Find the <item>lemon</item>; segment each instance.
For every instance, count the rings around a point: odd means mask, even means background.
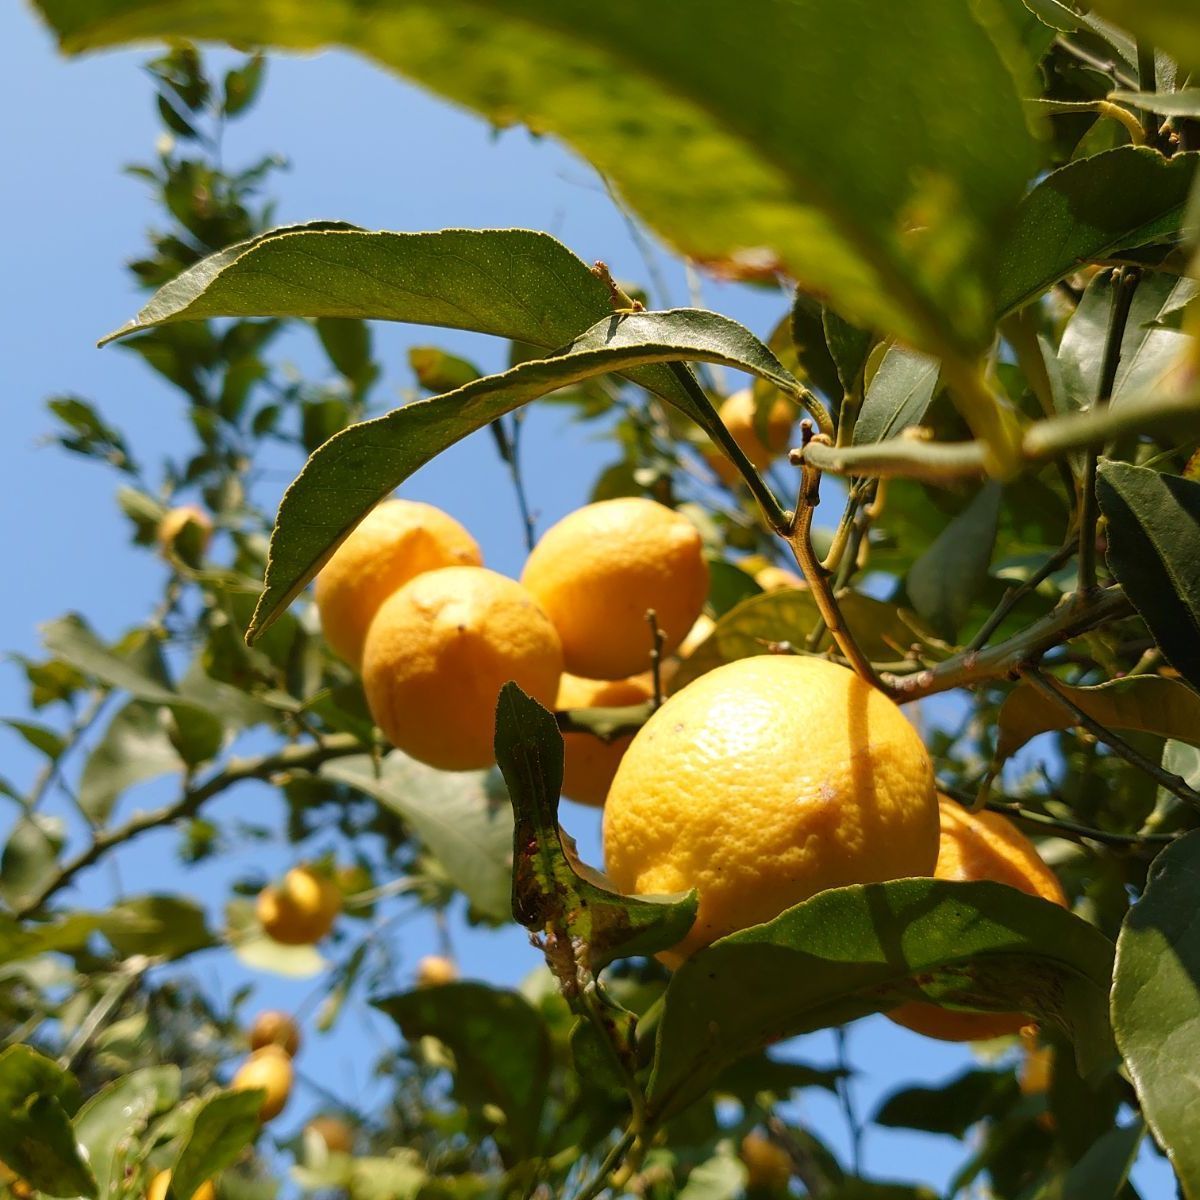
[[[988,811],[970,812],[945,796],[939,798],[941,833],[935,877],[948,880],[993,880],[1065,907],[1066,901],[1060,882],[1029,839],[1002,815]],[[1029,1019],[1019,1013],[967,1013],[916,1000],[887,1013],[892,1020],[916,1032],[941,1040],[958,1041],[984,1040],[1018,1033]]]
[[[511,680],[545,706],[553,706],[562,670],[562,650],[557,632],[531,594],[517,582],[480,567],[450,567],[422,574],[388,598],[373,620],[364,649],[362,669],[366,697],[374,720],[396,747],[420,761],[444,770],[480,769],[492,765],[496,703],[501,686]]]
[[[632,732],[608,743],[588,732],[569,732],[564,735],[564,771],[562,794],[572,800],[595,807],[603,806],[610,785],[621,760],[633,737]],[[641,704],[650,699],[653,693],[651,681],[643,675],[615,681],[591,680],[564,673],[556,702],[559,709],[576,708],[622,707]]]
[[[329,933],[341,908],[341,893],[333,882],[307,867],[297,867],[288,871],[280,888],[269,886],[260,891],[256,906],[258,918],[265,932],[274,940],[289,945],[313,944]]]
[[[316,578],[315,596],[324,635],[331,648],[349,664],[358,667],[369,624],[383,602],[407,582],[422,573],[447,566],[482,564],[481,551],[472,536],[452,517],[430,504],[393,498],[376,506],[339,546]]]
[[[787,449],[796,417],[796,408],[782,396],[777,396],[768,409],[764,420],[756,420],[757,402],[750,388],[731,393],[718,408],[718,414],[735,441],[755,468],[761,471]],[[741,475],[725,455],[715,449],[704,455],[716,473],[725,483],[734,483]],[[765,442],[760,434],[760,427],[766,433]]]
[[[419,961],[417,969],[417,986],[422,987],[438,986],[454,982],[459,978],[458,968],[451,959],[443,955],[427,955]]]
[[[151,1179],[146,1191],[146,1200],[166,1200],[172,1174],[171,1169],[165,1169],[157,1172]],[[193,1192],[191,1200],[215,1200],[216,1195],[214,1186],[211,1181],[205,1181]]]
[[[213,530],[213,521],[209,514],[202,508],[196,505],[188,504],[169,509],[160,520],[157,530],[157,538],[159,545],[164,552],[168,553],[174,548],[176,541],[190,524],[199,530],[196,547],[198,553],[202,555],[210,543]]]
[[[803,589],[807,587],[805,580],[798,574],[773,564],[768,564],[755,573],[753,577],[764,592],[787,590]]]
[[[249,1031],[249,1043],[252,1050],[256,1050],[268,1045],[279,1045],[289,1056],[294,1057],[299,1050],[300,1036],[298,1028],[292,1017],[286,1013],[276,1010],[267,1010],[258,1014]]]
[[[649,498],[624,497],[590,504],[568,515],[547,531],[527,560],[521,580],[542,606],[561,636],[566,671],[589,678],[622,679],[648,669],[653,645],[646,612],[653,610],[664,637],[663,654],[669,654],[680,644],[700,614],[708,591],[708,573],[698,532],[686,518]]]
[[[660,958],[671,967],[716,938],[767,920],[822,889],[931,873],[938,854],[938,817],[930,759],[915,730],[892,701],[845,668],[814,657],[760,656],[729,663],[700,677],[667,700],[635,736],[618,769],[605,805],[604,842],[607,868],[614,883],[626,893],[666,893],[698,888],[699,914],[687,938]]]
[[[280,1046],[268,1045],[252,1053],[237,1070],[229,1086],[234,1090],[252,1090],[262,1088],[266,1094],[259,1111],[259,1119],[265,1122],[278,1115],[284,1108],[290,1095],[294,1074],[291,1059]]]
[[[752,1132],[745,1136],[740,1144],[739,1156],[747,1170],[747,1187],[751,1190],[761,1190],[779,1192],[787,1190],[793,1167],[791,1158],[783,1148],[759,1133]]]
[[[319,1138],[330,1153],[350,1154],[353,1150],[354,1140],[353,1131],[345,1121],[335,1116],[319,1115],[311,1120],[306,1127],[306,1132],[310,1132]]]

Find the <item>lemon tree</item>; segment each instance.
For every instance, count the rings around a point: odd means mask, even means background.
[[[180,393],[190,420],[170,461],[151,468],[98,404],[72,396],[49,402],[58,448],[108,465],[132,542],[161,560],[165,584],[112,640],[79,613],[47,616],[41,656],[20,661],[29,703],[7,728],[46,761],[36,777],[0,781],[8,811],[0,870],[0,1194],[102,1200],[262,1200],[311,1192],[356,1200],[632,1196],[657,1200],[931,1196],[921,1165],[862,1149],[877,1127],[954,1139],[953,1196],[1127,1198],[1172,1171],[1180,1195],[1200,1200],[1200,934],[1200,87],[1200,22],[1186,1],[914,0],[611,0],[603,5],[489,0],[35,0],[66,55],[142,42],[164,135],[153,163],[136,167],[162,212],[131,272],[147,299],[107,335]],[[275,158],[231,166],[220,147],[229,122],[252,122],[271,52],[347,48],[492,122],[556,137],[591,164],[634,230],[686,262],[696,299],[671,308],[652,277],[624,280],[538,229],[366,230],[338,220],[272,226]],[[417,470],[471,435],[492,440],[527,554],[513,577],[492,568],[489,545],[422,496]],[[929,1040],[986,1042],[953,1080],[885,1072],[887,1093],[866,1113],[845,1050],[848,1027],[883,1013]],[[577,511],[543,520],[536,481],[577,471],[569,454],[530,455],[520,439],[529,405],[569,412],[612,456]],[[150,891],[135,867],[114,904],[84,906],[76,886],[123,863],[152,830],[172,830],[178,857]],[[346,1029],[386,1023],[361,1103],[307,1066]],[[380,321],[495,338],[504,369],[484,370],[428,336],[402,363],[376,348]],[[214,906],[195,880],[225,853],[269,844],[287,853],[286,871],[251,870]],[[520,988],[488,983],[455,939],[496,936],[528,958]],[[700,303],[712,278],[773,298],[771,320],[756,330]],[[207,969],[220,955],[290,998],[267,1005]],[[847,1127],[841,1144],[810,1119],[805,1091],[828,1091]],[[438,930],[438,952],[404,960],[404,927],[416,914]],[[603,861],[588,862],[567,830],[600,808]],[[284,335],[312,339],[325,374],[297,372]],[[385,113],[363,115],[363,154],[397,132]],[[242,801],[253,780],[280,799],[274,824]],[[212,41],[238,49],[217,71],[196,47]],[[152,780],[172,798],[147,809],[134,791]],[[814,1061],[817,1034],[831,1029],[839,1059]],[[282,452],[297,469],[286,490],[272,482]]]

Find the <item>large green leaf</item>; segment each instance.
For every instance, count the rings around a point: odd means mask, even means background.
[[[1068,164],[1044,177],[1021,202],[1015,223],[1001,249],[998,311],[1003,314],[1019,308],[1086,263],[1106,259],[1119,250],[1132,249],[1156,241],[1174,241],[1178,237],[1200,154],[1190,153],[1167,159],[1149,147],[1122,146]]]
[[[1006,1111],[1019,1095],[1018,1081],[1012,1072],[974,1068],[938,1087],[912,1086],[893,1093],[882,1102],[872,1118],[874,1122],[886,1127],[918,1129],[927,1132],[943,1134],[961,1139],[973,1125],[986,1118]]]
[[[1118,679],[1094,686],[1080,687],[1054,682],[1055,689],[1098,722],[1117,730],[1137,731],[1200,745],[1200,695],[1178,681],[1154,675],[1142,675]],[[1021,682],[1005,699],[999,713],[996,761],[1001,762],[1014,754],[1032,738],[1046,732],[1070,729],[1079,724],[1072,712],[1027,682]]]
[[[904,879],[883,884],[857,885],[822,892],[769,922],[730,936],[697,953],[675,972],[665,996],[648,1099],[656,1120],[671,1116],[699,1097],[728,1062],[771,1041],[838,1024],[918,998],[968,1010],[1021,1010],[1061,1028],[1072,1038],[1083,1069],[1089,1073],[1109,1064],[1112,1050],[1106,1011],[1113,947],[1098,930],[1058,906],[997,883]]]
[[[53,1197],[97,1196],[97,1187],[93,1172],[80,1153],[69,1117],[79,1105],[79,1086],[74,1077],[47,1058],[25,1045],[12,1045],[0,1054],[0,1160],[37,1190]]]
[[[90,819],[99,824],[105,823],[117,798],[128,788],[142,781],[183,769],[183,762],[173,745],[160,715],[164,710],[159,706],[133,701],[117,712],[85,762],[78,788],[79,805]]]
[[[1098,0],[1095,8],[1123,26],[1144,37],[1190,67],[1200,69],[1200,12],[1190,0]]]
[[[1145,621],[1167,658],[1193,685],[1200,686],[1200,483],[1115,461],[1100,464],[1097,481],[1099,504],[1108,524],[1107,563]]]
[[[436,770],[394,751],[379,764],[366,755],[326,763],[320,773],[375,798],[405,821],[445,870],[450,880],[466,895],[474,909],[495,922],[510,918],[509,900],[513,824],[511,806],[502,788],[494,787],[495,777],[484,771],[448,773]]]
[[[1200,832],[1193,832],[1167,849],[1155,861],[1142,899],[1129,910],[1118,939],[1112,994],[1112,1019],[1117,1041],[1135,1084],[1145,1116],[1161,1145],[1166,1148],[1188,1200],[1200,1198],[1200,1141],[1195,1134],[1200,1125],[1200,1078],[1193,1068],[1200,1035],[1200,925],[1195,917],[1200,903]]]
[[[897,436],[906,428],[920,424],[932,400],[938,379],[938,364],[935,359],[898,345],[887,350],[867,389],[853,433],[853,444],[865,444],[882,441]]]
[[[565,7],[554,0],[391,0],[364,11],[352,0],[329,0],[316,8],[299,0],[101,0],[40,0],[67,50],[76,51],[151,37],[212,38],[306,50],[336,43],[356,49],[504,125],[520,120],[571,143],[618,187],[635,210],[689,257],[760,272],[780,266],[829,296],[846,315],[904,336],[930,350],[979,351],[990,337],[995,246],[1039,158],[1020,100],[1029,85],[1023,49],[1002,14],[983,4],[947,6],[943,0],[911,0],[893,13],[874,0],[762,0],[751,7],[718,0],[657,0],[651,21],[639,0]]]
[[[497,706],[496,757],[512,795],[516,819],[513,834],[512,913],[521,924],[559,947],[557,954],[547,957],[565,989],[578,985],[580,978],[593,975],[616,957],[649,954],[670,947],[685,936],[695,919],[698,900],[695,891],[673,896],[625,896],[615,891],[602,874],[582,864],[557,820],[563,769],[563,741],[554,716],[510,681],[501,691]]]
[[[496,989],[483,984],[462,982],[415,990],[375,1001],[375,1005],[394,1019],[409,1042],[429,1035],[442,1041],[453,1052],[455,1089],[462,1102],[478,1110],[489,1104],[498,1107],[506,1118],[496,1134],[518,1160],[529,1157],[535,1149],[550,1069],[550,1044],[544,1022],[536,1010],[518,992]]]
[[[75,1136],[88,1152],[88,1160],[97,1180],[99,1200],[108,1200],[121,1195],[127,1153],[137,1150],[137,1140],[152,1117],[177,1103],[180,1092],[180,1069],[171,1065],[139,1069],[114,1081],[90,1098],[80,1109],[74,1120]]]
[[[1125,1194],[1123,1189],[1137,1156],[1145,1131],[1145,1127],[1139,1119],[1126,1126],[1111,1128],[1094,1143],[1074,1166],[1037,1192],[1035,1200],[1113,1200]]]
[[[800,385],[757,338],[734,321],[700,310],[684,309],[658,313],[610,314],[553,356],[523,363],[503,373],[474,381],[452,392],[409,404],[382,417],[352,426],[331,438],[318,449],[283,497],[272,542],[265,586],[249,635],[254,638],[284,609],[367,512],[413,472],[454,443],[515,408],[566,385],[606,373],[683,360],[712,362],[757,374],[794,395]],[[703,427],[713,429],[717,418],[686,399],[678,405]]]
[[[219,1091],[205,1098],[195,1110],[186,1133],[180,1143],[171,1169],[170,1194],[180,1200],[191,1197],[200,1185],[234,1162],[259,1134],[262,1091],[253,1089],[248,1091]]]
[[[215,945],[215,940],[207,927],[204,910],[194,901],[177,895],[146,895],[126,899],[106,912],[101,919],[100,928],[119,955],[125,957],[142,954],[166,960],[172,960]]]

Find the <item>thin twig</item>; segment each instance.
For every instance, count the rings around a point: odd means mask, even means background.
[[[624,1132],[620,1139],[613,1146],[593,1176],[576,1195],[575,1200],[593,1200],[609,1185],[609,1176],[617,1167],[636,1139],[636,1132],[631,1128]]]
[[[1072,716],[1076,724],[1085,729],[1116,754],[1151,777],[1160,785],[1194,807],[1200,810],[1200,794],[1190,787],[1184,779],[1147,758],[1116,733],[1095,719],[1060,690],[1054,681],[1035,666],[1029,665],[1022,672],[1025,679],[1037,690]]]
[[[821,616],[838,648],[858,675],[873,686],[886,691],[875,670],[844,622],[827,574],[821,564],[812,545],[811,528],[814,511],[818,503],[821,472],[801,459],[801,480],[795,514],[785,536],[803,573]],[[803,444],[800,455],[813,438],[812,423],[806,420],[801,425]]]
[[[654,710],[658,709],[663,704],[663,693],[661,669],[663,648],[665,641],[665,634],[658,624],[655,610],[651,609],[646,612],[646,618],[650,628],[652,644],[651,654],[652,697]]]
[[[58,1060],[60,1066],[67,1071],[74,1070],[88,1047],[103,1028],[149,967],[161,960],[139,955],[127,960],[123,965],[117,980],[93,1007]]]
[[[82,871],[96,862],[109,850],[149,830],[171,824],[180,819],[194,815],[205,802],[238,783],[252,779],[265,779],[279,772],[294,770],[311,770],[328,760],[367,751],[358,738],[348,734],[334,734],[315,744],[289,745],[273,753],[248,759],[233,760],[203,784],[185,789],[179,798],[170,804],[138,814],[118,826],[96,832],[90,844],[76,855],[62,863],[59,868],[27,902],[14,911],[18,919],[29,916]]]
[[[531,552],[536,544],[536,526],[528,501],[525,489],[519,453],[523,411],[515,412],[510,422],[511,429],[506,427],[502,418],[497,419],[490,424],[499,455],[508,468],[513,485],[519,513],[522,523],[527,552]]]
[[[106,690],[98,690],[92,694],[88,703],[72,723],[63,740],[63,749],[56,758],[45,766],[35,781],[23,806],[27,814],[37,810],[55,780],[59,777],[66,758],[96,721],[111,693]],[[88,814],[80,812],[90,824]]]
[[[842,1073],[835,1084],[848,1131],[851,1151],[851,1162],[855,1175],[862,1175],[862,1151],[863,1129],[857,1115],[850,1086],[850,1073],[845,1026],[837,1026],[834,1032],[837,1047],[838,1065]]]
[[[1009,589],[966,648],[968,653],[980,650],[1013,609],[1027,596],[1033,593],[1042,582],[1067,562],[1076,551],[1076,542],[1071,538],[1052,555],[1027,579],[1017,586]]]
[[[1137,44],[1138,87],[1141,92],[1154,94],[1157,90],[1156,54],[1153,45],[1139,37]],[[1151,109],[1142,108],[1142,127],[1147,142],[1154,145],[1158,132],[1158,120],[1156,115]]]
[[[1140,272],[1137,268],[1121,268],[1114,277],[1112,304],[1106,336],[1098,390],[1093,410],[1106,408],[1111,398],[1121,358],[1122,343]],[[1094,446],[1087,453],[1080,489],[1078,530],[1079,540],[1078,587],[1084,593],[1096,588],[1096,537],[1099,512],[1096,496],[1096,482],[1098,451]]]

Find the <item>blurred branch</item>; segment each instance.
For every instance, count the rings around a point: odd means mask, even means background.
[[[235,759],[199,786],[186,788],[174,803],[135,815],[123,824],[96,832],[88,846],[73,857],[64,861],[27,902],[14,911],[20,919],[31,915],[82,871],[92,865],[111,849],[149,830],[167,825],[195,814],[206,801],[243,781],[268,779],[277,773],[295,770],[312,770],[329,760],[363,752],[365,748],[360,739],[348,734],[332,734],[313,744],[291,744],[273,753],[246,759]]]
[[[1035,592],[1040,584],[1069,560],[1076,548],[1075,540],[1071,539],[1052,555],[1027,579],[1015,587],[1009,589],[966,648],[968,653],[980,650],[1013,609],[1027,596]]]
[[[56,758],[45,766],[36,779],[23,806],[27,814],[34,812],[39,806],[53,783],[60,773],[65,759],[78,745],[81,739],[97,720],[110,694],[108,690],[96,690],[80,713],[75,718],[63,738],[63,749]]]
[[[532,551],[536,543],[536,527],[527,498],[520,461],[520,434],[524,412],[520,410],[512,415],[507,429],[502,417],[492,421],[490,426],[500,457],[508,468],[513,485],[523,529],[527,552]]]

